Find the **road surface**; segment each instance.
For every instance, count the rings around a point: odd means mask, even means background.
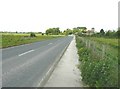
[[[2,87],[38,87],[43,77],[48,71],[56,60],[58,60],[58,58],[65,48],[66,47],[68,46],[71,41],[73,37],[72,36],[68,36],[68,37],[59,38],[50,40],[42,41],[29,44],[25,45],[18,46],[4,49],[2,51]]]
[[[84,87],[82,80],[81,73],[78,67],[79,63],[80,63],[79,59],[79,55],[77,53],[77,49],[76,47],[75,36],[65,52],[61,59],[57,65],[55,69],[51,75],[49,79],[45,85],[44,87],[48,87],[48,88],[49,89],[49,87],[72,87],[76,89],[75,87]],[[61,89],[63,88],[59,88]],[[81,89],[83,88],[79,88]]]

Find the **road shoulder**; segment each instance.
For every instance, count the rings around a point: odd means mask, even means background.
[[[76,45],[75,40],[75,36],[74,38],[71,42],[67,50],[66,51],[58,64],[52,74],[44,87],[83,87],[83,82],[82,84],[80,73],[81,75],[81,73],[77,67],[79,64],[79,60],[78,62],[79,57],[78,57]]]

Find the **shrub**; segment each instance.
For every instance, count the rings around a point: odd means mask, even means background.
[[[35,33],[31,32],[33,33],[30,33],[30,37],[36,37]]]
[[[88,48],[87,49],[83,41],[78,37],[76,37],[76,43],[77,43],[76,45],[78,49],[79,59],[81,61],[80,66],[81,74],[83,82],[90,86],[91,87],[117,87],[118,85],[118,59],[112,59],[114,58],[108,55],[102,59],[102,58],[98,56],[101,56],[94,53],[93,52],[93,51]]]

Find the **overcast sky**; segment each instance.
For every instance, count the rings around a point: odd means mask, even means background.
[[[71,28],[81,26],[85,26],[90,29],[91,28],[93,27],[98,31],[102,28],[106,30],[113,29],[117,29],[118,25],[118,1],[120,0],[0,0],[0,31],[25,31],[23,32],[31,31],[35,32],[33,31],[45,32],[46,28],[59,27],[62,31],[67,28]]]

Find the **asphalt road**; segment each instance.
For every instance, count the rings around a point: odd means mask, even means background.
[[[2,87],[38,87],[39,84],[43,77],[48,71],[56,60],[58,60],[58,58],[65,48],[65,47],[69,45],[69,44],[73,38],[72,36],[67,36],[69,37],[60,38],[49,40],[37,42],[25,45],[18,46],[4,49],[2,49]]]

